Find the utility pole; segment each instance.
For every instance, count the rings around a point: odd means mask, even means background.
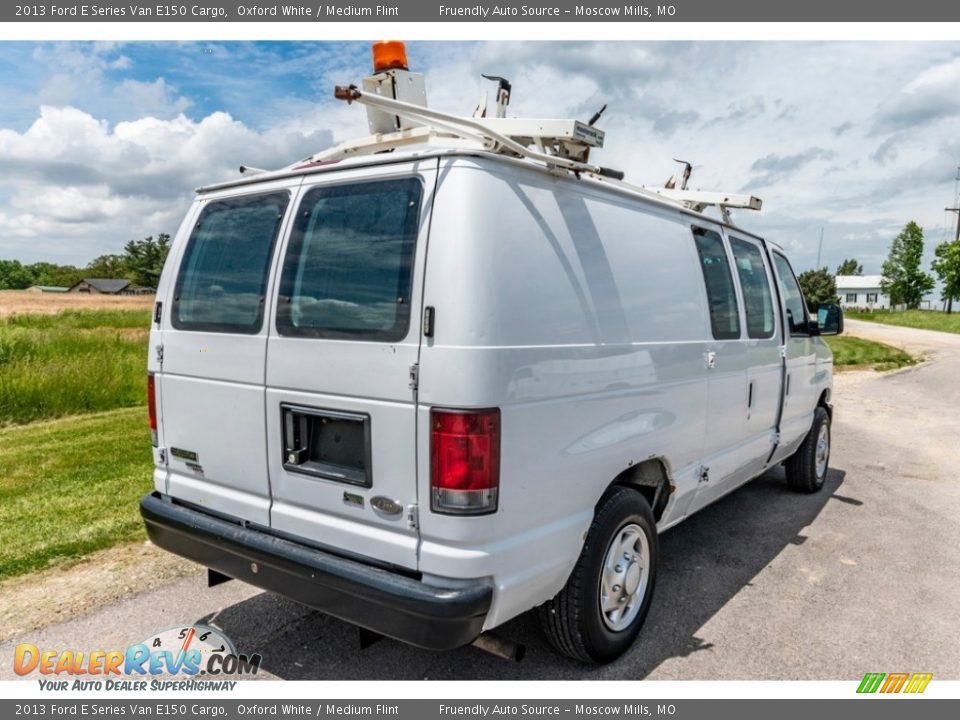
[[[818,271],[820,268],[821,255],[823,240],[824,230],[823,225],[821,228],[817,259],[815,267]],[[960,223],[960,220],[957,221]]]
[[[953,212],[957,214],[957,223],[954,243],[960,241],[960,203],[957,203],[958,207],[944,209],[948,212]],[[947,300],[947,314],[952,314],[952,305],[953,297],[949,296]],[[960,168],[958,168],[958,179],[960,179]]]
[[[945,211],[949,212],[953,212],[957,214],[957,224],[955,236],[955,242],[960,241],[960,207],[955,207],[953,208],[945,208]]]
[[[957,214],[957,222],[954,243],[960,241],[960,166],[958,166],[957,175],[955,182],[955,203],[956,207],[950,208],[945,208],[945,212],[952,212]],[[948,297],[947,306],[947,314],[951,314],[952,310],[952,296]]]

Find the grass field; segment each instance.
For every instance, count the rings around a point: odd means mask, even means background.
[[[960,305],[956,305],[958,312],[947,314],[943,312],[926,311],[920,310],[860,312],[854,311],[845,311],[845,317],[858,320],[908,327],[954,333],[960,333]]]
[[[71,310],[52,315],[13,315],[0,319],[0,426],[145,404],[146,358],[150,310]]]
[[[18,290],[0,290],[0,318],[12,315],[27,314],[33,315],[58,313],[67,310],[85,309],[90,310],[115,309],[147,309],[152,307],[154,299],[153,295],[143,296],[120,296],[72,293],[41,293]]]
[[[152,485],[152,461],[145,408],[133,408],[0,429],[0,580],[61,563],[68,563],[98,549],[145,537],[137,501]]]
[[[150,312],[149,308],[109,307],[62,311],[55,314],[10,314],[0,319],[0,581],[54,564],[69,563],[93,551],[144,537],[136,500],[151,487],[152,463],[146,419],[146,363]]]
[[[824,338],[832,350],[834,357],[834,365],[841,369],[859,369],[890,370],[915,364],[919,360],[899,349],[885,344],[850,336],[835,336]]]

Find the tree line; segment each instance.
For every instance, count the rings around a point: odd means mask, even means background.
[[[162,268],[170,247],[170,235],[163,233],[155,237],[149,236],[140,240],[131,240],[125,245],[122,253],[101,255],[84,267],[41,262],[26,265],[16,260],[0,260],[0,290],[13,289],[25,289],[35,285],[70,287],[85,278],[125,279],[137,286],[152,288],[157,286]]]
[[[910,221],[892,241],[888,256],[882,267],[881,290],[889,296],[891,306],[904,306],[910,309],[918,308],[925,294],[934,288],[936,275],[942,286],[941,299],[947,303],[947,313],[952,312],[953,301],[960,298],[960,241],[955,240],[942,243],[935,248],[935,257],[931,266],[932,274],[921,269],[924,241],[923,230],[916,222]],[[839,302],[835,280],[835,275],[863,275],[863,266],[854,258],[843,261],[838,267],[834,276],[827,267],[808,270],[797,276],[810,310],[815,310],[821,304]]]

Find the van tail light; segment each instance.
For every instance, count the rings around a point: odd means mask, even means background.
[[[158,446],[157,416],[156,411],[156,402],[155,379],[153,373],[148,373],[147,378],[147,397],[148,407],[149,425],[151,433],[151,442],[154,447]]]
[[[471,515],[492,513],[497,510],[500,468],[500,410],[495,408],[474,411],[435,409],[431,410],[431,509],[437,513]]]

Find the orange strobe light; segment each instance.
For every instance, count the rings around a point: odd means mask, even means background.
[[[374,72],[380,72],[393,69],[408,70],[408,62],[404,43],[400,41],[392,41],[388,40],[374,42],[371,49],[373,58]]]

